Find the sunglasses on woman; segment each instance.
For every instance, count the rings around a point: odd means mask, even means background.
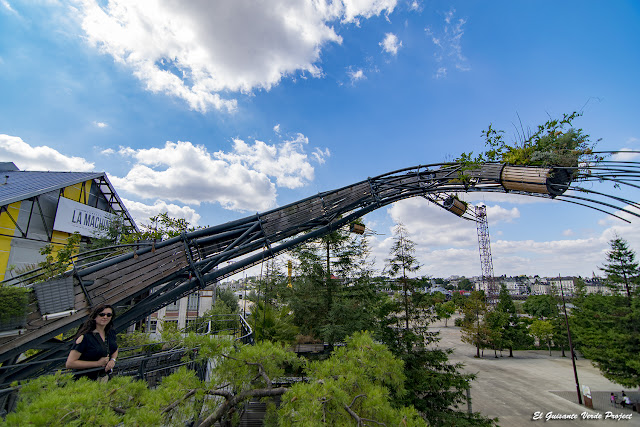
[[[98,313],[98,316],[103,317],[112,317],[112,313]]]

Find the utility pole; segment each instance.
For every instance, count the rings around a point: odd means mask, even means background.
[[[578,397],[578,403],[582,406],[582,398],[579,383],[575,360],[574,350],[572,344],[571,336],[567,313],[565,300],[562,283],[562,279],[560,275],[558,276],[560,283],[563,304],[565,321],[567,329],[569,346],[572,362],[574,374]]]

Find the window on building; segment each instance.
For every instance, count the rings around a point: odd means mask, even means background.
[[[148,330],[147,332],[151,333],[155,333],[157,330],[157,320],[155,319],[150,319],[147,325],[148,325]]]
[[[169,311],[178,311],[179,309],[179,300],[177,301],[175,301],[168,305],[167,304],[166,310]]]
[[[198,310],[199,302],[199,294],[200,293],[196,292],[189,295],[188,298],[187,306],[187,310],[191,311],[194,310]]]

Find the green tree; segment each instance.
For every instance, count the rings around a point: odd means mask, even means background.
[[[573,303],[576,307],[572,310],[571,323],[571,329],[576,348],[587,358],[591,360],[604,376],[610,380],[627,387],[640,387],[640,334],[638,330],[640,326],[640,298],[633,296],[630,306],[627,296],[615,295],[610,296],[595,294],[589,294],[574,298]]]
[[[610,241],[611,249],[607,252],[606,257],[607,261],[604,266],[599,268],[606,274],[606,279],[610,286],[617,291],[624,289],[630,302],[632,296],[632,292],[637,286],[640,281],[640,268],[638,263],[635,259],[636,254],[633,250],[629,248],[628,242],[620,237],[616,237]]]
[[[540,344],[544,343],[548,344],[549,354],[551,357],[551,343],[553,336],[553,327],[552,323],[548,320],[534,320],[530,327],[530,334],[538,339]]]
[[[471,291],[474,289],[474,284],[467,278],[462,278],[458,283],[458,289],[462,290]]]
[[[375,328],[377,321],[375,317],[376,309],[380,296],[376,291],[374,283],[368,245],[366,237],[352,235],[345,229],[341,229],[322,239],[299,246],[293,250],[292,254],[296,260],[293,288],[286,291],[284,300],[293,311],[296,325],[300,327],[300,333],[322,339],[331,344],[342,340],[356,331]]]
[[[463,325],[461,331],[461,338],[463,341],[476,346],[476,357],[480,358],[480,349],[485,347],[488,342],[488,330],[484,322],[484,317],[487,312],[487,306],[485,296],[482,291],[473,291],[470,297],[465,300],[465,304],[463,310],[464,316]]]
[[[513,349],[528,345],[530,342],[526,327],[518,315],[516,307],[505,285],[501,285],[498,302],[495,308],[495,311],[503,314],[503,322],[502,327],[501,342],[503,346],[509,349],[509,357],[513,357]]]
[[[81,425],[102,426],[125,425],[193,425],[203,427],[229,424],[241,406],[250,399],[285,395],[280,410],[274,411],[275,421],[283,425],[294,423],[305,425],[319,425],[324,420],[326,425],[352,425],[358,421],[386,423],[390,425],[426,425],[415,408],[395,406],[390,398],[394,392],[404,393],[403,363],[393,356],[384,345],[377,343],[367,333],[360,333],[347,340],[347,346],[339,349],[327,361],[312,363],[307,369],[305,361],[280,345],[265,341],[254,346],[235,347],[231,341],[207,336],[189,335],[182,340],[185,348],[198,348],[197,360],[213,360],[210,382],[206,383],[198,380],[193,372],[182,369],[164,378],[158,387],[149,390],[145,382],[128,377],[116,377],[107,383],[96,382],[85,379],[74,380],[72,374],[42,376],[21,386],[17,410],[7,415],[6,425]],[[309,381],[289,388],[274,385],[273,380],[282,377],[290,369],[303,369]]]
[[[211,308],[198,318],[186,328],[187,332],[193,332],[204,333],[208,331],[213,334],[231,334],[237,329],[238,323],[238,316],[237,318],[238,307],[236,303],[230,307],[226,301],[222,298],[218,298]]]
[[[295,325],[293,316],[290,312],[289,306],[283,306],[279,309],[275,306],[262,301],[254,306],[251,317],[249,317],[248,321],[254,332],[255,339],[259,341],[267,340],[287,344],[292,344],[299,332],[299,328]]]
[[[546,319],[558,317],[558,303],[556,299],[553,295],[530,295],[522,306],[524,312],[538,319]]]
[[[455,305],[453,301],[447,301],[443,303],[438,303],[435,305],[436,313],[439,317],[445,319],[445,327],[447,327],[447,322],[450,317],[454,314],[456,310]]]
[[[413,280],[408,277],[408,273],[414,273],[418,271],[420,266],[415,255],[415,243],[409,238],[408,233],[403,224],[398,224],[393,228],[394,236],[392,245],[390,251],[390,256],[386,261],[386,270],[391,277],[396,279],[400,282],[404,309],[404,314],[405,328],[409,330],[409,325],[414,315],[411,309],[410,296],[415,290],[413,284]]]
[[[395,407],[389,396],[393,394],[405,394],[403,364],[382,344],[376,343],[368,333],[356,333],[346,341],[346,346],[336,349],[330,359],[311,363],[306,373],[313,381],[295,384],[283,397],[281,406],[278,411],[280,426],[307,425],[330,425],[341,426],[364,425],[397,425],[418,426],[426,424],[415,409],[409,406]]]

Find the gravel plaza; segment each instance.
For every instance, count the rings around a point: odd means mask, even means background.
[[[465,372],[475,373],[478,377],[471,384],[472,411],[491,417],[498,417],[500,426],[510,427],[544,425],[573,426],[612,424],[623,426],[640,426],[640,414],[631,410],[613,406],[609,400],[611,391],[620,396],[622,390],[635,402],[640,401],[640,391],[627,389],[604,378],[588,359],[579,358],[576,363],[580,386],[587,385],[591,390],[594,409],[579,405],[571,360],[569,357],[561,357],[560,351],[552,351],[551,357],[547,349],[515,351],[513,359],[508,357],[508,350],[502,353],[503,357],[495,358],[493,350],[485,350],[482,359],[475,358],[476,348],[460,340],[460,328],[453,326],[454,318],[447,321],[449,327],[444,327],[444,321],[438,321],[431,325],[432,331],[440,331],[439,347],[455,349],[449,361],[463,363]]]

